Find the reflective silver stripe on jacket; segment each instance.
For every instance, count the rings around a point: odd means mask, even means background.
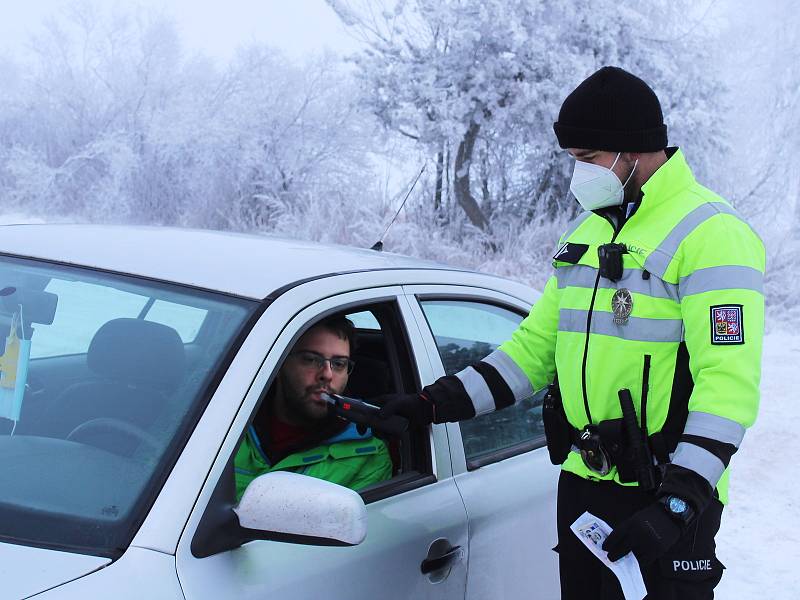
[[[718,214],[728,214],[739,217],[738,213],[728,204],[721,202],[714,202],[700,205],[685,216],[669,233],[659,246],[650,253],[645,261],[644,268],[662,279],[682,241],[701,224],[710,218]]]
[[[516,402],[534,395],[534,391],[529,379],[525,373],[506,353],[501,350],[497,349],[481,360],[494,367],[509,387]]]
[[[642,278],[643,271],[639,269],[624,269],[622,277],[617,283],[602,277],[598,281],[598,289],[616,289],[625,288],[632,292],[656,298],[669,299],[679,301],[678,285],[666,282],[656,277],[651,277],[647,279]],[[586,265],[557,267],[555,274],[557,278],[558,288],[575,287],[593,289],[597,275],[597,268]]]
[[[651,342],[681,342],[683,338],[683,322],[679,319],[655,319],[635,317],[630,317],[625,325],[615,325],[613,313],[594,310],[592,315],[591,330],[592,334],[608,335],[627,340]],[[559,331],[585,333],[588,315],[588,311],[575,309],[559,309]]]
[[[733,445],[738,448],[745,434],[745,428],[737,422],[714,414],[693,411],[689,412],[686,424],[683,433],[687,435],[694,435]]]
[[[678,444],[671,463],[696,472],[709,482],[712,487],[716,486],[725,469],[723,462],[712,453],[700,447],[690,443],[682,442]]]
[[[460,379],[472,403],[476,413],[476,416],[494,411],[495,407],[493,396],[484,378],[472,367],[468,367],[454,375]]]
[[[556,268],[555,272],[558,288],[563,289],[567,287],[572,287],[593,288],[597,275],[598,269],[587,265],[573,265]]]
[[[747,289],[763,294],[763,273],[751,267],[743,266],[716,266],[696,270],[688,276],[681,278],[679,286],[680,298],[709,291],[728,289]]]

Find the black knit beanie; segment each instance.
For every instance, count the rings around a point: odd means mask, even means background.
[[[561,148],[574,148],[620,152],[654,152],[664,149],[667,144],[667,128],[664,123],[660,103],[652,89],[641,79],[620,68],[605,66],[583,81],[563,102],[558,118],[553,127]]]

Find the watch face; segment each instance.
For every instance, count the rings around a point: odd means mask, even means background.
[[[668,506],[670,511],[676,514],[681,514],[685,512],[687,508],[686,502],[680,498],[673,496],[669,498],[669,502]]]

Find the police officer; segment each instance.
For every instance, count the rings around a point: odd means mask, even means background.
[[[570,188],[584,210],[568,227],[554,256],[554,270],[539,301],[507,342],[481,361],[452,376],[442,377],[419,394],[393,396],[383,405],[382,416],[402,414],[418,425],[467,419],[508,406],[555,381],[543,410],[551,459],[561,466],[557,509],[558,543],[562,599],[623,598],[620,585],[611,571],[591,555],[569,528],[587,510],[614,528],[602,546],[613,562],[632,552],[638,560],[650,598],[711,598],[724,568],[715,555],[715,537],[728,490],[727,466],[757,414],[763,325],[763,276],[766,258],[761,240],[728,202],[697,183],[680,149],[667,146],[667,132],[658,98],[643,80],[617,67],[604,67],[582,82],[564,101],[554,128],[559,144],[576,160]]]

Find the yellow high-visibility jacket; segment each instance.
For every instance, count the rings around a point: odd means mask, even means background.
[[[727,502],[727,464],[757,415],[764,316],[763,279],[766,255],[760,238],[726,201],[696,182],[680,150],[668,149],[668,159],[644,185],[636,211],[619,226],[592,211],[581,214],[563,235],[554,259],[555,270],[540,299],[509,340],[478,364],[459,373],[447,384],[449,400],[445,400],[438,381],[427,393],[437,405],[437,420],[458,419],[502,408],[541,389],[558,376],[565,414],[570,424],[578,430],[591,423],[622,417],[617,391],[629,388],[640,420],[642,391],[647,385],[646,420],[648,434],[670,429],[678,446],[670,448],[670,462],[662,488],[686,497],[686,472],[694,485],[701,478]],[[599,275],[598,246],[612,242],[625,245],[622,277],[615,282]],[[561,467],[584,478],[620,480],[615,469],[603,477],[589,470],[574,450]]]

